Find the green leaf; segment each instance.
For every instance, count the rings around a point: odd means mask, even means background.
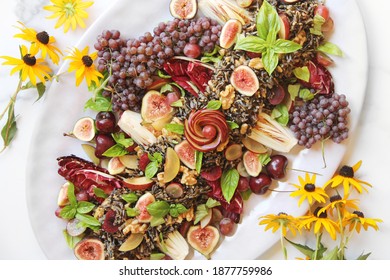
[[[218,206],[222,205],[221,204],[220,202],[214,199],[210,198],[209,197],[206,203],[206,207],[211,208]]]
[[[217,110],[221,108],[222,104],[221,101],[217,100],[213,100],[209,101],[207,105],[207,109],[213,110]]]
[[[302,47],[301,45],[289,40],[278,39],[272,47],[275,52],[276,53],[280,54],[287,53],[291,53],[301,49]]]
[[[69,184],[67,190],[67,196],[70,203],[74,208],[77,208],[77,201],[74,190],[75,190],[74,184],[70,182],[68,182]]]
[[[148,154],[149,159],[152,161],[154,161],[158,163],[159,164],[161,164],[163,160],[163,158],[161,154],[161,153],[156,152],[154,153],[153,154],[153,155]]]
[[[165,223],[165,221],[163,217],[152,217],[150,224],[151,227],[155,227],[157,226]]]
[[[312,254],[316,251],[306,245],[302,245],[297,243],[295,243],[286,238],[284,239],[291,244],[293,246],[299,251],[305,255],[306,256],[310,258],[312,258]]]
[[[81,241],[84,236],[85,235],[73,236],[69,235],[69,234],[66,229],[64,230],[63,231],[63,235],[69,248],[74,249],[75,245],[80,241]]]
[[[126,208],[126,213],[128,217],[134,217],[140,214],[139,210],[136,208]]]
[[[92,216],[84,214],[78,213],[75,217],[87,225],[96,226],[100,226],[100,222],[95,218]]]
[[[291,100],[295,100],[296,97],[298,97],[300,88],[300,84],[296,84],[294,85],[288,85],[288,91],[290,95],[291,99]]]
[[[146,167],[145,172],[145,176],[150,179],[154,177],[157,172],[158,172],[159,166],[157,162],[158,161],[151,161]]]
[[[245,191],[240,193],[242,198],[244,201],[248,200],[250,196],[252,193],[251,189],[249,189]]]
[[[271,114],[272,119],[273,118],[279,123],[284,126],[285,126],[288,124],[289,120],[289,114],[287,106],[283,104],[278,104],[273,110]]]
[[[239,126],[237,123],[236,123],[232,121],[226,121],[231,131],[232,130],[240,127]]]
[[[147,206],[147,210],[150,215],[157,218],[162,218],[166,216],[169,213],[170,207],[169,203],[165,201],[155,201]]]
[[[203,157],[203,152],[196,151],[195,154],[195,167],[198,174],[200,174],[202,165]]]
[[[160,69],[157,71],[157,75],[161,78],[165,79],[169,79],[172,77],[166,74],[161,70]]]
[[[301,91],[300,89],[299,96],[302,100],[307,101],[311,100],[316,96],[308,89],[302,89]]]
[[[212,62],[213,63],[217,63],[221,61],[221,57],[206,57],[204,56],[200,59],[202,63],[208,63]]]
[[[150,260],[162,260],[166,255],[162,253],[152,253],[150,256]]]
[[[90,109],[94,111],[100,112],[101,111],[112,111],[112,104],[109,98],[106,98],[102,96],[101,92],[98,92],[96,95],[88,100],[87,101],[84,106],[84,109]]]
[[[355,260],[367,260],[368,258],[371,254],[372,253],[368,253],[366,254],[362,254]]]
[[[160,90],[160,93],[171,92],[175,91],[174,90],[171,84],[168,83],[168,84],[163,85]]]
[[[77,207],[77,213],[84,214],[88,213],[94,209],[96,205],[90,202],[84,201],[79,201]]]
[[[184,97],[186,93],[186,92],[183,87],[182,87],[178,84],[174,82],[170,83],[170,84],[175,86],[180,90],[182,98],[183,97]],[[172,104],[171,105],[172,107]]]
[[[257,32],[258,36],[264,40],[267,40],[268,35],[270,32],[275,33],[275,35],[279,32],[280,28],[280,22],[278,14],[275,8],[271,5],[265,0],[262,5],[257,15],[256,22]]]
[[[44,94],[46,90],[46,85],[41,82],[37,83],[36,85],[38,96],[38,97],[35,102],[36,102],[41,99]]]
[[[263,166],[267,165],[271,160],[270,155],[267,153],[262,153],[264,154],[259,154],[259,160],[262,165]]]
[[[97,196],[95,197],[103,198],[107,198],[108,196],[102,189],[95,187],[94,189],[93,187],[93,193]]]
[[[135,202],[138,201],[138,196],[134,193],[130,193],[126,194],[120,195],[122,196],[120,197],[128,203],[130,203],[130,204]]]
[[[321,258],[321,260],[339,260],[338,255],[338,253],[339,249],[337,245],[333,250]]]
[[[123,133],[115,133],[111,134],[113,138],[116,143],[121,145],[125,148],[127,148],[133,145],[134,143],[134,142],[132,138],[126,138],[125,134]]]
[[[60,217],[62,217],[64,219],[69,220],[74,218],[77,212],[76,209],[76,207],[71,205],[67,205],[61,209],[60,213]]]
[[[208,208],[205,204],[201,204],[197,206],[195,214],[195,218],[194,223],[195,225],[199,222],[206,216],[208,215]]]
[[[343,56],[343,51],[336,45],[330,42],[325,42],[324,44],[319,46],[317,49],[317,50],[327,54],[339,56]]]
[[[165,125],[165,129],[173,133],[174,133],[182,135],[184,134],[184,125],[180,124],[176,124],[172,123],[174,124],[167,124]]]
[[[315,35],[321,36],[323,35],[321,29],[322,29],[322,25],[325,23],[325,19],[321,16],[318,14],[317,13],[314,17],[313,22],[313,28],[310,28],[310,33],[314,34]]]
[[[15,104],[13,100],[12,103],[9,108],[8,111],[8,115],[7,120],[3,128],[2,129],[1,134],[4,144],[3,143],[4,148],[3,149],[9,145],[13,139],[17,131],[17,126],[16,119],[14,113],[14,106]]]
[[[170,104],[171,107],[183,107],[183,103],[182,99],[178,99],[180,100],[175,101]]]
[[[239,35],[234,49],[239,50],[243,50],[258,53],[263,53],[266,49],[266,41],[256,36],[252,36],[244,37],[244,35]]]
[[[233,196],[238,185],[240,174],[239,176],[238,170],[234,168],[223,172],[221,179],[221,187],[223,196],[229,204]]]
[[[268,74],[270,75],[273,73],[277,66],[279,61],[278,54],[275,53],[272,49],[268,49],[264,54],[263,52],[262,60],[264,67]]]
[[[295,77],[306,82],[309,82],[310,80],[310,72],[307,66],[303,66],[305,67],[298,67],[293,70],[293,75],[294,73]]]
[[[123,145],[119,144],[115,144],[115,145],[111,147],[103,153],[103,156],[110,157],[117,157],[125,155],[129,153]]]

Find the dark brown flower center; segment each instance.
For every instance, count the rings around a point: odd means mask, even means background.
[[[321,212],[321,214],[318,214],[318,212],[322,209],[321,207],[317,207],[314,212],[314,215],[319,218],[327,218],[327,214],[326,211]]]
[[[37,33],[36,37],[38,41],[45,45],[48,44],[50,38],[49,37],[48,33],[46,31],[42,31],[42,32]]]
[[[364,218],[364,214],[360,211],[354,211],[353,214],[356,214],[358,217],[363,218]]]
[[[352,167],[344,165],[341,169],[340,168],[339,175],[340,175],[344,177],[353,178],[354,176],[354,172]]]
[[[87,55],[86,55],[82,57],[82,61],[83,63],[86,67],[90,67],[93,63],[93,61],[91,57]]]
[[[279,212],[278,215],[279,216],[284,215],[288,215],[284,212]]]
[[[36,60],[35,56],[31,56],[30,54],[25,54],[27,55],[23,56],[23,62],[28,65],[30,66],[34,66],[36,64]]]
[[[304,187],[305,191],[310,192],[314,192],[315,190],[315,185],[310,183],[306,184]]]
[[[330,202],[333,202],[341,200],[343,198],[341,196],[337,194],[338,195],[333,195],[335,196],[330,197]]]

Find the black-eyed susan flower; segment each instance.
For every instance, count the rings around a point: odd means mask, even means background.
[[[292,184],[297,190],[291,193],[290,196],[295,197],[301,196],[300,197],[298,204],[299,207],[302,203],[306,198],[311,206],[314,200],[321,203],[325,203],[328,196],[322,188],[318,187],[316,187],[315,183],[316,179],[316,175],[314,174],[310,179],[310,175],[306,172],[305,179],[304,178],[300,176],[298,177],[299,181],[299,185],[295,184]]]
[[[364,185],[371,187],[373,186],[367,182],[354,178],[355,174],[358,170],[360,167],[363,161],[359,161],[353,166],[352,167],[345,165],[340,169],[338,175],[335,176],[327,182],[326,182],[324,186],[325,188],[329,186],[332,188],[335,188],[339,186],[339,185],[343,185],[344,191],[344,195],[349,194],[350,192],[350,187],[352,186],[361,194],[363,190],[367,191],[367,189]]]
[[[329,233],[330,237],[334,240],[336,240],[337,232],[341,232],[338,224],[334,221],[328,218],[327,213],[323,211],[320,215],[319,212],[321,208],[319,207],[313,212],[315,213],[310,213],[309,215],[303,216],[301,217],[300,222],[301,227],[304,227],[309,230],[314,226],[314,234],[319,234],[323,232],[324,230]]]
[[[95,69],[94,61],[97,57],[97,52],[89,54],[89,48],[87,45],[81,52],[79,49],[75,48],[71,51],[70,55],[65,57],[64,59],[71,59],[70,65],[67,72],[71,72],[75,71],[76,81],[76,87],[80,84],[85,77],[88,87],[93,83],[98,86],[99,82],[99,78],[103,78],[102,74]]]
[[[0,56],[2,58],[7,60],[1,64],[6,65],[11,65],[15,66],[11,71],[11,75],[18,72],[20,73],[21,81],[25,81],[28,78],[34,86],[37,84],[37,79],[39,79],[44,85],[46,81],[51,79],[50,72],[51,74],[51,69],[45,62],[42,58],[37,58],[29,52],[26,46],[22,45],[20,48],[21,52],[21,58],[16,58],[8,56]]]
[[[349,195],[347,194],[343,199],[338,193],[337,195],[331,196],[330,199],[330,203],[328,204],[324,207],[320,209],[318,213],[321,214],[321,213],[330,209],[338,209],[342,212],[344,212],[346,208],[349,208],[357,210],[359,209],[357,203],[358,203],[358,199],[349,199]]]
[[[374,218],[365,218],[363,213],[360,211],[354,211],[353,213],[349,213],[344,217],[343,222],[343,226],[346,227],[348,226],[350,231],[356,230],[359,234],[362,226],[366,232],[370,226],[372,228],[377,231],[379,228],[377,224],[377,223],[384,222],[380,219]]]
[[[48,56],[52,60],[54,64],[58,64],[60,59],[59,53],[62,55],[62,53],[57,47],[53,45],[56,41],[54,37],[49,35],[46,31],[38,32],[32,28],[26,27],[23,23],[19,22],[23,27],[16,27],[23,32],[13,36],[16,38],[20,38],[27,41],[32,43],[30,50],[31,55],[36,55],[41,50],[41,55],[44,60],[48,54]]]
[[[281,227],[283,237],[284,236],[286,236],[288,228],[295,237],[297,230],[299,230],[300,229],[299,224],[299,220],[292,216],[282,212],[277,215],[273,214],[269,214],[265,216],[260,217],[261,221],[260,220],[259,225],[266,225],[265,230],[266,231],[272,228],[272,232],[274,233]]]
[[[74,31],[78,25],[82,28],[86,27],[84,19],[88,18],[88,13],[84,10],[90,6],[95,2],[85,2],[81,0],[50,0],[53,5],[49,5],[44,7],[44,9],[53,13],[52,15],[47,17],[49,19],[59,18],[54,28],[58,28],[63,25],[65,34],[71,26]]]

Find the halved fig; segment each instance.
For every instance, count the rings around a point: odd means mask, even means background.
[[[288,40],[290,33],[290,22],[286,14],[285,13],[281,13],[280,15],[279,13],[280,27],[281,25],[279,32],[279,37],[282,39]]]
[[[259,81],[255,73],[250,67],[243,65],[241,65],[234,70],[230,78],[230,81],[234,88],[240,93],[246,96],[252,96],[256,93],[259,88]]]
[[[81,225],[80,224],[81,221],[79,219],[75,218],[74,218],[67,223],[66,227],[67,233],[71,236],[78,236],[85,232],[86,229],[87,228]]]
[[[239,144],[232,144],[227,147],[225,151],[225,158],[230,161],[233,161],[237,159],[241,158],[242,154],[243,154],[242,150],[242,146]]]
[[[147,192],[141,196],[138,200],[135,206],[136,209],[138,209],[139,213],[140,214],[135,217],[137,218],[139,222],[144,223],[148,223],[151,221],[152,217],[147,210],[147,206],[152,203],[155,202],[155,197],[149,192]]]
[[[133,250],[139,246],[142,242],[144,238],[144,235],[140,233],[132,233],[122,244],[119,248],[118,250],[122,252],[125,252]]]
[[[245,8],[249,7],[253,2],[253,0],[236,0],[237,3],[240,7]]]
[[[171,0],[169,8],[170,8],[170,12],[173,17],[181,19],[190,19],[194,18],[197,12],[197,1],[195,0]]]
[[[176,145],[174,148],[175,151],[179,157],[182,163],[184,163],[187,167],[191,169],[195,169],[196,168],[195,164],[196,158],[196,150],[189,144],[187,140],[183,140],[183,141]]]
[[[119,159],[123,165],[127,168],[132,169],[137,169],[138,167],[138,159],[137,155],[122,155],[124,156],[120,156]]]
[[[151,90],[146,93],[142,100],[141,115],[144,122],[148,123],[152,123],[161,119],[167,118],[172,114],[173,108],[169,105],[168,100],[165,95],[162,95],[159,91]]]
[[[267,152],[267,148],[265,146],[258,142],[248,137],[246,137],[242,139],[242,142],[245,147],[246,148],[251,151],[255,153],[262,154],[260,153],[265,153]]]
[[[120,160],[119,157],[114,157],[109,160],[107,169],[108,169],[109,174],[114,175],[120,174],[121,173],[125,170],[125,166],[123,164]]]
[[[237,39],[238,34],[240,34],[242,30],[242,26],[241,22],[236,19],[229,19],[224,25],[221,31],[220,40],[220,46],[225,49],[228,49],[234,45]]]
[[[170,147],[168,147],[166,153],[164,168],[164,183],[166,183],[170,182],[176,177],[179,172],[180,168],[180,160],[178,155],[175,151],[175,150]]]
[[[262,169],[262,165],[259,159],[259,155],[250,151],[246,151],[244,154],[243,159],[243,163],[247,172],[250,176],[255,177],[259,175]]]
[[[95,238],[86,238],[77,243],[74,249],[74,253],[77,259],[82,260],[104,260],[105,256],[105,251],[104,244],[99,239]]]
[[[94,120],[89,117],[85,117],[80,119],[75,123],[72,133],[79,140],[88,142],[92,140],[95,136],[95,129]]]
[[[150,188],[154,183],[154,181],[146,177],[134,177],[132,178],[127,178],[123,180],[123,185],[128,188],[132,190],[146,190]]]
[[[219,241],[220,235],[218,229],[210,225],[203,228],[199,225],[193,226],[189,228],[187,235],[187,241],[192,247],[203,255],[208,259],[210,258],[210,254],[214,251]]]
[[[182,197],[184,193],[183,186],[179,183],[171,183],[167,186],[166,186],[165,190],[169,197],[174,198],[178,198]]]

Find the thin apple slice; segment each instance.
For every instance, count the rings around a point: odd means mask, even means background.
[[[120,160],[119,157],[114,157],[110,159],[108,163],[108,170],[109,174],[114,175],[120,174],[121,173],[125,170],[125,166],[123,164]]]
[[[169,147],[168,146],[166,153],[164,168],[164,183],[167,183],[171,181],[176,177],[179,172],[180,168],[180,159],[179,157],[173,148]]]
[[[154,181],[146,177],[135,177],[131,178],[127,178],[123,180],[123,185],[132,190],[145,190],[150,188],[154,183]]]
[[[213,213],[212,208],[208,208],[208,214],[200,220],[200,224],[201,228],[204,228],[210,224],[213,216]]]
[[[64,206],[68,204],[69,202],[67,194],[68,188],[70,184],[68,181],[61,186],[58,196],[57,202],[58,206]]]
[[[138,159],[137,155],[122,155],[124,156],[120,156],[119,159],[123,165],[127,168],[132,169],[137,169],[138,167]]]
[[[144,237],[143,234],[139,233],[132,233],[126,240],[119,248],[119,251],[124,252],[126,252],[132,250],[136,248],[140,245],[143,240]]]

